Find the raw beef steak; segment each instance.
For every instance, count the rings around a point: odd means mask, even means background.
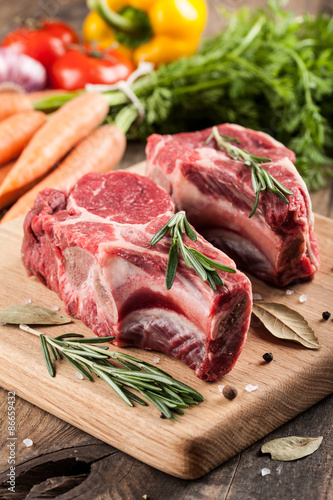
[[[46,189],[40,193],[25,220],[22,254],[26,269],[61,297],[69,314],[79,318],[99,336],[115,335],[116,346],[133,346],[161,351],[180,359],[193,369],[198,377],[205,380],[215,380],[231,370],[241,352],[249,325],[251,310],[251,284],[245,275],[240,272],[233,274],[218,272],[226,284],[215,292],[181,261],[173,287],[168,291],[165,286],[165,274],[171,238],[164,238],[154,247],[149,246],[151,238],[168,220],[174,213],[174,202],[167,192],[148,179],[133,173],[119,171],[106,174],[88,174],[79,181],[69,194],[56,190]],[[233,261],[199,236],[196,244],[186,237],[184,241],[211,258],[234,268]]]
[[[252,218],[247,218],[255,202],[255,195],[251,181],[251,170],[243,162],[232,159],[225,152],[218,149],[215,139],[205,142],[211,133],[211,128],[197,132],[163,136],[154,134],[149,138],[146,151],[148,164],[147,171],[148,176],[168,191],[175,201],[177,210],[185,210],[188,219],[202,235],[233,258],[239,266],[262,279],[280,286],[286,285],[296,279],[311,278],[320,265],[318,244],[313,229],[313,217],[310,198],[305,184],[293,164],[295,154],[266,134],[230,124],[218,125],[219,133],[237,138],[241,142],[237,146],[257,156],[269,158],[273,161],[260,165],[294,194],[289,197],[289,205],[270,191],[261,193],[258,207]]]

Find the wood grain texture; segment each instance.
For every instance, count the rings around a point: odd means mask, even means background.
[[[160,354],[160,367],[201,392],[205,397],[205,402],[188,411],[179,423],[159,419],[159,412],[154,408],[128,408],[99,380],[93,384],[75,378],[72,368],[64,363],[58,363],[57,377],[53,379],[48,375],[42,358],[38,339],[9,326],[2,327],[0,341],[0,385],[6,389],[16,391],[18,395],[71,424],[163,471],[181,478],[193,479],[211,470],[333,391],[333,323],[321,321],[321,311],[329,306],[333,299],[332,290],[333,281],[331,247],[333,222],[319,215],[315,224],[320,243],[323,266],[314,281],[293,286],[294,295],[286,296],[285,292],[253,279],[254,292],[261,293],[265,300],[278,301],[300,310],[315,330],[323,347],[318,351],[307,350],[297,345],[275,339],[255,319],[245,347],[235,368],[220,383],[233,383],[240,391],[233,403],[222,397],[218,389],[218,383],[208,384],[197,379],[191,370],[179,361]],[[34,278],[27,278],[20,261],[21,219],[3,226],[0,236],[5,244],[0,260],[1,275],[5,278],[6,284],[0,306],[4,307],[15,302],[22,304],[27,297],[34,302],[50,306],[54,304],[61,306],[61,302],[54,293],[46,289]],[[71,331],[92,335],[78,320],[72,325],[44,328],[50,335]],[[139,357],[152,363],[155,353],[131,349]],[[268,351],[274,353],[274,362],[267,364],[262,360],[262,354]],[[248,383],[259,384],[257,392],[247,393],[244,388]],[[307,303],[299,304],[299,296],[304,293],[308,296]],[[15,345],[10,341],[15,335]]]

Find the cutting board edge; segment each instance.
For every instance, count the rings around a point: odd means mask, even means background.
[[[172,448],[168,442],[168,461],[162,464],[152,456],[145,453],[143,457],[141,444],[128,446],[126,442],[112,437],[107,431],[107,426],[100,430],[82,417],[77,419],[68,416],[65,409],[57,405],[51,400],[44,400],[33,394],[26,392],[30,389],[22,387],[23,383],[19,379],[14,382],[8,380],[0,374],[0,385],[6,390],[15,391],[18,396],[82,430],[128,454],[164,472],[179,478],[189,480],[197,479],[231,458],[241,451],[265,436],[333,392],[333,350],[327,349],[327,354],[321,358],[321,368],[317,391],[321,382],[325,378],[325,386],[320,393],[313,394],[313,373],[305,366],[297,372],[293,372],[289,378],[290,393],[285,386],[285,399],[281,410],[281,400],[275,400],[273,393],[267,398],[263,395],[252,400],[251,419],[245,428],[240,418],[237,426],[232,418],[227,422],[221,418],[220,422],[213,427],[208,428],[206,433],[200,432],[191,436],[178,436],[180,442],[174,441]],[[163,454],[163,442],[159,442],[158,447]],[[59,392],[57,396],[61,397],[61,384],[57,386]],[[254,424],[250,433],[248,430],[252,420]],[[231,435],[234,441],[230,447],[230,439]],[[10,363],[6,372],[10,374]],[[227,443],[227,448],[223,447],[223,443]],[[307,399],[302,398],[307,392]],[[261,426],[256,425],[260,419]],[[317,362],[316,371],[320,368]],[[174,460],[170,459],[174,454]]]

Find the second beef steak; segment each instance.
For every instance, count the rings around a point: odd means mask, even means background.
[[[295,154],[266,134],[235,125],[225,124],[218,127],[219,133],[236,139],[233,144],[254,155],[271,159],[271,163],[263,163],[262,167],[293,193],[289,198],[289,205],[270,191],[261,193],[258,207],[252,218],[248,218],[255,201],[255,195],[252,185],[250,168],[241,161],[233,159],[225,151],[220,151],[214,138],[206,143],[211,133],[211,128],[197,132],[163,136],[155,134],[148,139],[147,153],[148,175],[171,194],[175,201],[177,209],[186,211],[188,219],[202,235],[233,258],[239,266],[264,280],[283,286],[296,279],[311,278],[320,265],[318,246],[313,227],[313,216],[310,198],[305,184],[293,164]]]

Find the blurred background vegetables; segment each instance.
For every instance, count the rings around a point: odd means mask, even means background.
[[[31,19],[26,21],[19,27],[6,35],[1,43],[1,47],[9,47],[14,51],[21,54],[25,54],[38,61],[48,70],[53,63],[57,58],[65,53],[69,44],[78,43],[79,41],[78,37],[74,30],[67,24],[59,21],[47,19],[40,20],[35,19]]]
[[[128,137],[144,139],[153,132],[170,133],[197,129],[224,122],[232,122],[269,133],[296,152],[298,169],[310,188],[324,186],[328,177],[332,177],[332,161],[330,157],[333,147],[333,53],[333,19],[325,14],[298,16],[283,10],[277,0],[270,0],[267,8],[251,10],[244,8],[232,14],[224,13],[228,20],[227,28],[205,40],[200,50],[194,55],[160,66],[153,72],[141,78],[131,86],[145,111],[144,119],[130,127]],[[130,99],[121,90],[107,93],[111,118],[115,118],[121,109],[131,105]],[[51,98],[36,102],[36,107],[42,109],[53,108],[61,105],[62,98]],[[69,97],[64,95],[64,103]]]

